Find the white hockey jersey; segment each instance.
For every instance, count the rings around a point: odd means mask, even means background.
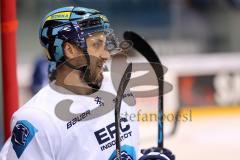
[[[115,149],[116,148],[115,141],[114,99],[116,95],[116,91],[113,87],[109,74],[104,73],[104,79],[100,91],[88,96],[69,94],[59,92],[54,89],[54,85],[49,84],[38,92],[33,98],[16,112],[13,115],[11,124],[12,134],[11,136],[4,146],[0,154],[0,160],[114,160],[116,156]],[[135,106],[130,106],[122,100],[121,111],[121,125],[120,129],[121,133],[121,144],[122,156],[124,160],[135,160],[137,156],[137,151],[138,133],[137,122],[129,119],[130,115],[135,114],[136,109]],[[135,101],[133,94],[127,91],[124,94],[123,99],[128,101],[130,100]]]

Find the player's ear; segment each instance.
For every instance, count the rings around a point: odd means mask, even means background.
[[[68,42],[65,42],[63,45],[64,54],[67,59],[71,59],[76,57],[79,56],[79,50],[75,45]]]

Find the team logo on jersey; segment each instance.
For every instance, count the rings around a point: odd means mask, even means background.
[[[12,141],[13,147],[13,148],[18,158],[20,158],[20,157],[28,145],[31,141],[37,131],[37,130],[32,124],[25,120],[20,120],[22,121],[17,121],[17,122],[12,132],[11,143]]]
[[[121,159],[124,160],[136,160],[136,155],[134,147],[127,145],[125,145],[121,147]],[[116,156],[116,151],[114,151],[109,159],[110,160],[118,160],[118,158]]]
[[[25,145],[26,143],[27,138],[29,134],[29,130],[25,125],[21,124],[16,124],[14,129],[13,132],[13,139],[16,144],[21,145]]]
[[[98,103],[99,107],[104,106],[104,103],[101,97],[97,96],[98,97],[95,97],[94,101],[95,101],[97,105]]]
[[[94,132],[94,134],[100,146],[101,151],[107,150],[116,145],[116,141],[114,137],[115,133],[116,135],[115,122],[112,123],[103,128],[101,128]],[[121,132],[120,141],[125,141],[123,140],[127,139],[132,136],[132,133],[129,122],[128,121],[126,118],[121,118],[120,121],[120,130]]]

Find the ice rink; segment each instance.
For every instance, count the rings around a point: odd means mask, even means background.
[[[193,112],[193,118],[191,122],[184,122],[180,123],[176,134],[171,137],[165,137],[165,147],[172,150],[176,156],[176,160],[214,160],[212,159],[221,160],[240,160],[239,150],[240,152],[240,124],[239,126],[240,118],[240,114],[234,113],[224,115],[220,114],[211,116],[204,116],[196,115],[195,117]],[[156,142],[157,124],[154,122],[141,122],[140,126],[141,148],[153,146]]]

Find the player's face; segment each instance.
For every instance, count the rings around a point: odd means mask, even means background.
[[[90,82],[97,86],[97,88],[100,88],[103,78],[103,66],[105,62],[109,59],[110,55],[108,51],[105,48],[106,37],[104,33],[102,32],[97,32],[88,37],[86,40],[88,48],[88,52],[90,56]]]

